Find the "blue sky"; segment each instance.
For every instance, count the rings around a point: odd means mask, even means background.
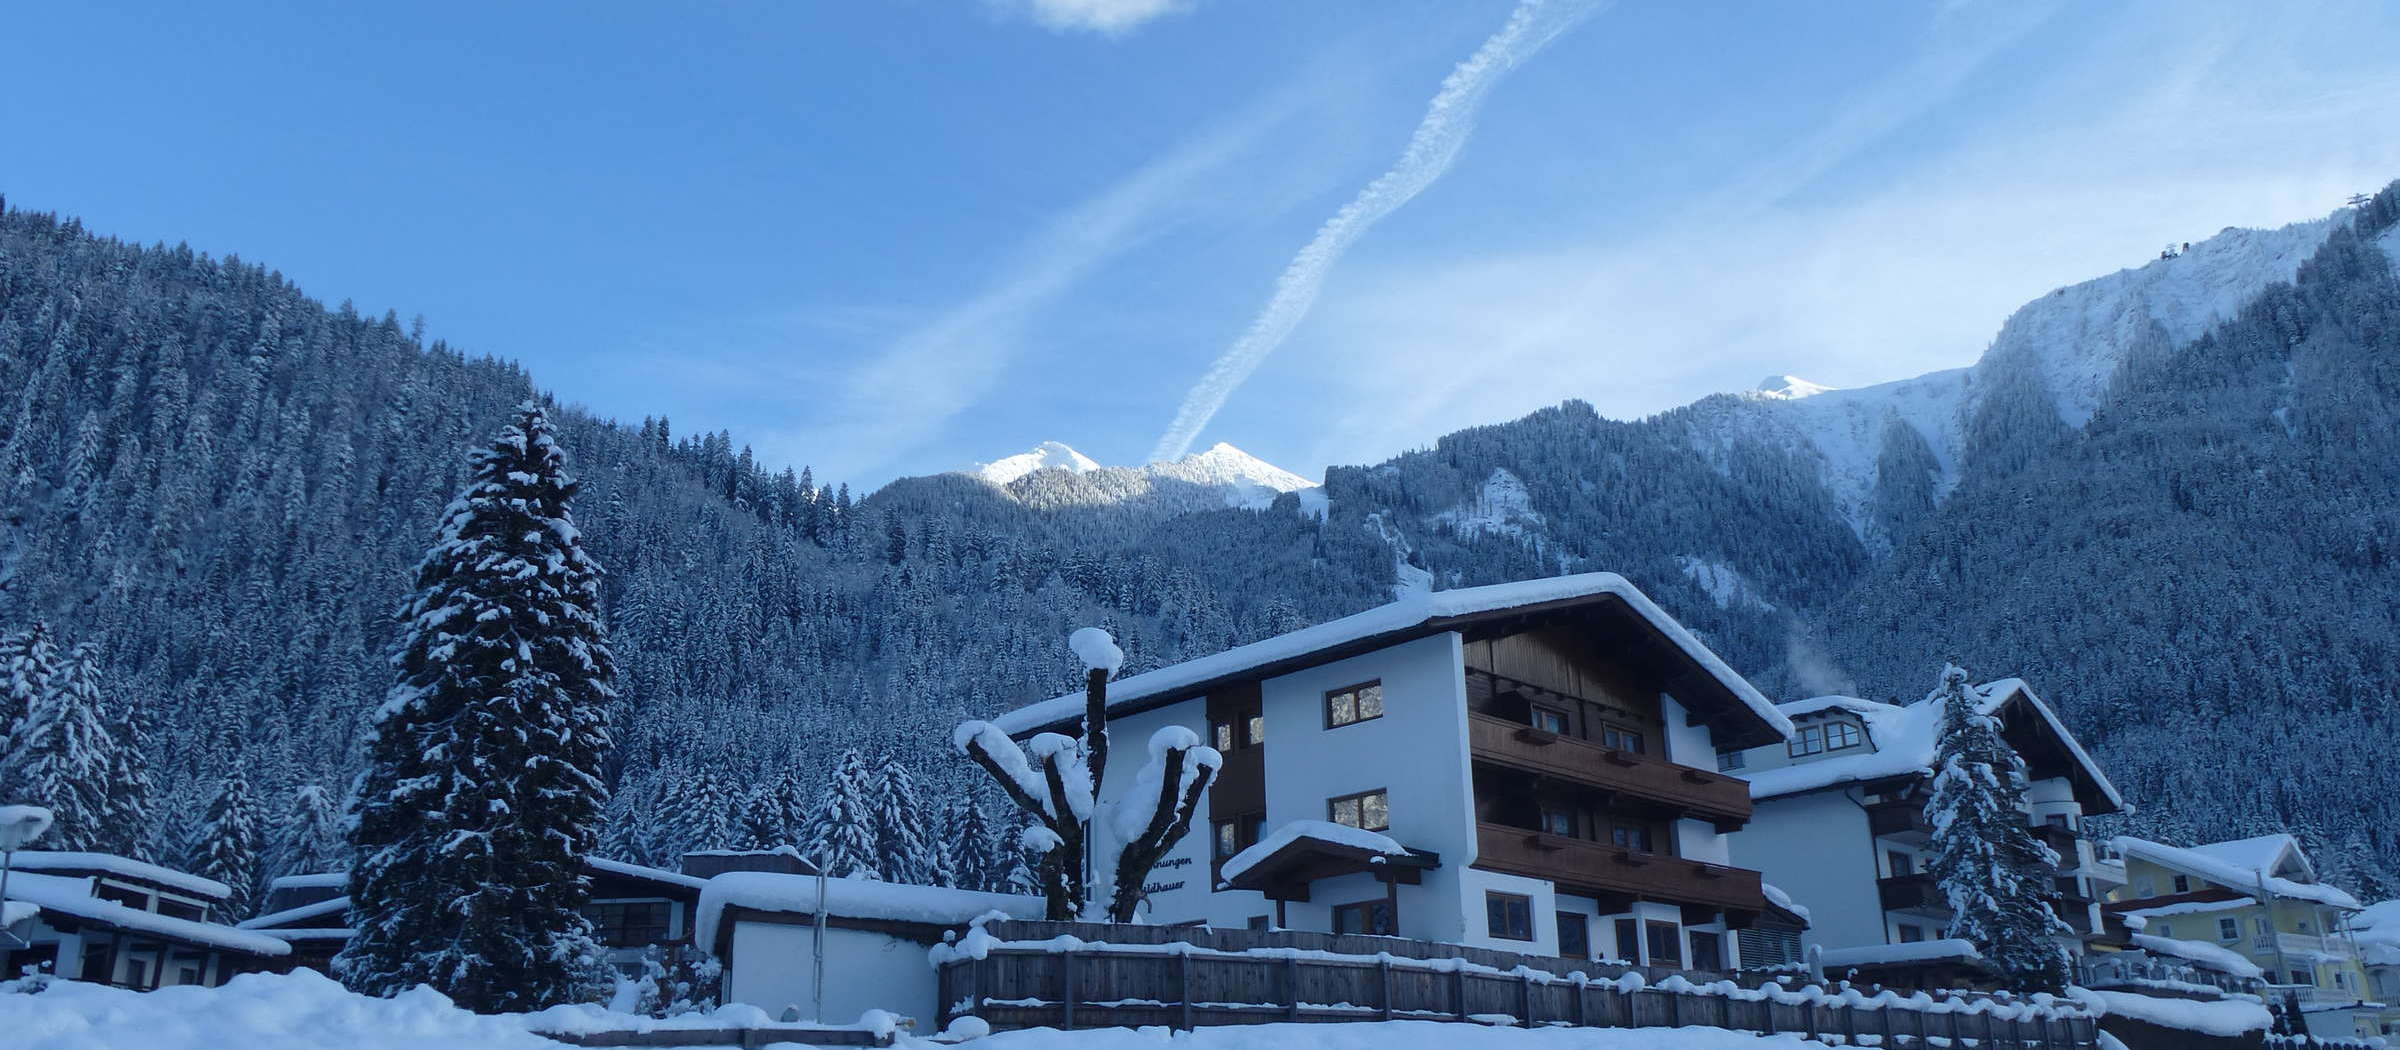
[[[10,61],[0,64],[0,187],[13,205],[77,214],[98,231],[266,261],[325,301],[426,318],[431,335],[526,362],[549,390],[620,419],[664,412],[681,431],[727,428],[767,458],[866,486],[1063,440],[1108,463],[1148,457],[1210,367],[1252,327],[1296,253],[1400,159],[1450,75],[1511,23],[1513,0],[821,0],[783,3],[46,4],[12,14]],[[2398,7],[2368,2],[1682,4],[1549,0],[1555,39],[1510,51],[1478,80],[1463,147],[1411,196],[1349,238],[1281,339],[1198,432],[1312,476],[1575,396],[1630,418],[1783,372],[1846,387],[1970,362],[2017,303],[2227,226],[2294,222],[2400,176]]]

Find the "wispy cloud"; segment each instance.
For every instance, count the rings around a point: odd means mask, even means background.
[[[1254,321],[1190,391],[1174,419],[1151,452],[1152,461],[1181,457],[1227,399],[1290,334],[1314,303],[1329,271],[1358,238],[1440,178],[1455,160],[1472,131],[1481,104],[1497,81],[1603,5],[1592,0],[1521,0],[1503,27],[1446,77],[1396,163],[1323,224],[1280,275],[1270,299]]]
[[[1189,6],[1182,0],[988,0],[995,8],[1023,17],[1052,30],[1064,32],[1086,32],[1109,36],[1125,34],[1157,18]]]

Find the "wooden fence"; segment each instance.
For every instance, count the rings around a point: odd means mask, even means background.
[[[1761,1033],[1793,1033],[1830,1043],[1908,1049],[1972,1041],[1985,1050],[2094,1050],[2097,1024],[2081,1011],[2040,1009],[2022,1000],[1969,993],[1907,997],[1813,993],[1768,982],[1742,991],[1701,985],[1724,977],[1592,963],[1381,937],[1041,922],[990,922],[978,942],[940,966],[941,1022],[970,1012],[1000,1030],[1040,1027],[1172,1026],[1411,1019],[1526,1026],[1653,1027],[1709,1026]]]

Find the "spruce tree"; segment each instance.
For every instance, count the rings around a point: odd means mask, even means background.
[[[601,568],[585,552],[569,509],[577,489],[542,409],[526,401],[492,446],[473,455],[467,487],[448,507],[399,616],[402,629],[394,658],[399,680],[377,714],[352,824],[351,925],[358,931],[334,964],[341,978],[357,991],[389,996],[423,982],[476,1011],[519,1011],[599,998],[612,982],[582,910],[590,894],[582,863],[593,847],[605,791],[598,775],[609,740],[605,711],[613,696],[613,662],[599,617]]]
[[[9,691],[27,705],[9,738],[7,757],[0,759],[0,799],[50,808],[55,821],[43,844],[53,850],[101,850],[116,838],[110,794],[114,742],[102,709],[96,676],[80,658],[71,663],[60,656],[45,627],[38,624],[10,653]]]
[[[221,781],[196,840],[190,866],[196,874],[225,883],[231,890],[223,909],[234,920],[254,915],[261,883],[261,824],[257,805],[243,774],[236,769]]]
[[[281,875],[318,874],[342,869],[345,863],[340,808],[326,789],[318,784],[303,784],[294,789],[289,798],[274,866]]]
[[[880,867],[870,771],[862,754],[854,749],[845,751],[831,781],[810,818],[805,853],[829,876],[883,880],[886,876]]]
[[[142,698],[120,694],[107,714],[110,743],[108,774],[103,791],[107,811],[96,846],[104,851],[144,860],[153,827],[157,791],[150,771],[149,744],[153,735],[149,706]],[[87,644],[78,646],[67,673],[95,695],[100,694],[98,648]]]
[[[792,826],[788,824],[774,785],[764,785],[744,796],[734,833],[734,847],[743,850],[769,850],[793,844]]]
[[[2068,978],[2067,956],[2057,937],[2070,931],[2049,908],[2058,856],[2033,835],[2024,802],[2027,777],[2022,760],[2002,737],[1997,719],[1981,709],[1963,670],[1951,664],[1942,670],[1939,687],[1929,699],[1943,705],[1932,787],[1926,810],[1932,829],[1927,870],[1942,890],[1953,913],[1945,936],[1971,941],[2011,987],[2025,991],[2060,991]]]
[[[1001,892],[1004,873],[996,859],[993,827],[979,796],[970,795],[956,801],[949,809],[941,841],[951,885],[963,889],[988,892]]]
[[[918,885],[941,886],[951,885],[948,866],[933,843],[912,773],[896,757],[886,753],[880,761],[874,775],[873,830],[878,868],[889,881]]]
[[[5,781],[9,767],[6,763],[12,751],[11,742],[37,699],[58,688],[63,660],[46,623],[37,621],[32,626],[0,638],[0,781]]]

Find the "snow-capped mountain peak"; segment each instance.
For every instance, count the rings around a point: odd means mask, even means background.
[[[1044,441],[1028,451],[971,466],[963,472],[975,475],[995,485],[1003,486],[1034,472],[1047,469],[1061,469],[1074,473],[1082,473],[1099,469],[1101,464],[1064,443],[1053,441]]]
[[[1218,442],[1202,452],[1189,454],[1177,460],[1151,464],[1147,470],[1193,482],[1252,485],[1278,492],[1293,491],[1314,486],[1315,482],[1266,462],[1226,442]]]
[[[1760,382],[1753,392],[1759,396],[1784,400],[1794,400],[1839,389],[1834,387],[1816,383],[1792,375],[1785,374],[1770,376]]]

